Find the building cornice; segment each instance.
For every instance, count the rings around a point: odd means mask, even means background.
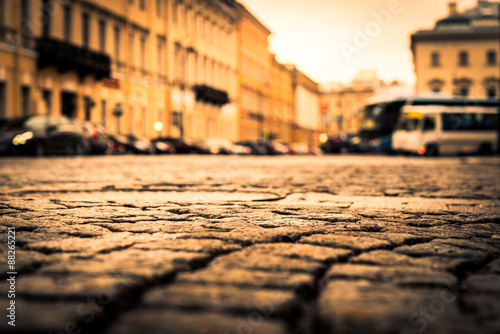
[[[411,35],[411,48],[414,53],[416,43],[425,42],[455,41],[466,41],[489,40],[496,41],[500,40],[500,27],[492,27],[494,28],[480,29],[476,29],[472,31],[465,31],[461,30],[451,31],[438,31],[434,30],[428,31],[420,31],[416,33]]]

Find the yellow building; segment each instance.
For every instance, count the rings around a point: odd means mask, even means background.
[[[51,0],[1,0],[0,27],[0,117],[10,117],[38,113],[66,114],[71,117],[102,123],[113,133],[132,134],[147,137],[162,135],[182,135],[198,138],[218,135],[230,139],[237,139],[237,116],[235,104],[237,100],[235,2],[231,0],[206,1],[150,0]],[[153,128],[156,121],[160,121],[165,125],[159,133]]]
[[[233,141],[238,138],[237,89],[237,17],[236,3],[232,0],[205,1],[193,0],[172,0],[170,14],[168,18],[169,34],[168,44],[169,50],[169,71],[172,84],[170,101],[171,121],[169,128],[172,135],[189,137],[195,139],[213,137],[222,137]]]
[[[449,16],[437,22],[433,29],[419,31],[411,36],[411,46],[413,54],[416,77],[416,87],[417,93],[426,92],[441,92],[459,96],[486,97],[500,97],[500,75],[499,71],[500,37],[500,4],[497,2],[478,0],[477,7],[459,13],[455,2],[449,3]]]
[[[357,133],[360,128],[361,117],[362,117],[361,111],[366,104],[368,99],[378,93],[381,88],[384,88],[384,83],[378,78],[375,70],[365,69],[359,71],[350,83],[346,84],[334,83],[320,86],[321,94],[320,102],[322,130],[328,134],[349,133]]]
[[[274,54],[271,55],[270,80],[270,114],[265,123],[265,128],[270,137],[279,141],[289,143],[293,141],[294,110],[293,108],[294,104],[292,72],[284,65],[277,62]]]
[[[3,0],[3,10],[8,14],[3,17],[2,30],[10,32],[3,35],[0,48],[0,79],[6,91],[4,115],[8,117],[32,114],[64,114],[72,117],[104,123],[112,132],[132,133],[142,136],[150,136],[154,133],[153,124],[156,120],[165,121],[165,112],[167,100],[167,63],[165,43],[167,30],[165,23],[166,7],[164,1],[133,1],[111,0],[104,1],[24,0]]]
[[[238,26],[238,60],[239,76],[240,140],[246,140],[267,139],[268,131],[265,126],[266,121],[270,118],[270,102],[269,98],[270,90],[270,56],[268,50],[268,38],[271,32],[253,15],[243,5],[237,4],[240,20]]]
[[[346,86],[343,85],[335,87],[323,87],[321,98],[321,115],[322,131],[328,134],[335,134],[343,132],[348,133],[356,133],[360,127],[361,115],[360,111],[365,106],[367,99],[375,95],[375,88],[368,85],[348,85]]]
[[[293,134],[293,142],[297,142],[306,143],[310,146],[318,144],[318,139],[320,127],[320,96],[318,84],[312,80],[294,66],[290,64],[288,67],[292,74],[293,100],[294,119]]]

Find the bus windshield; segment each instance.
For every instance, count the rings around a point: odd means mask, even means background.
[[[381,124],[382,114],[384,109],[384,105],[376,104],[378,105],[371,105],[367,106],[364,110],[363,116],[363,120],[361,125],[361,129],[363,130],[370,131],[379,129],[379,128]]]
[[[397,130],[410,131],[418,130],[417,129],[418,125],[420,121],[423,117],[423,114],[416,112],[409,112],[401,115],[396,127]]]
[[[497,129],[498,115],[496,114],[474,113],[442,113],[442,131],[493,131]]]

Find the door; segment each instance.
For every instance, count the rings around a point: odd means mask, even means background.
[[[426,115],[422,122],[422,129],[419,148],[422,147],[425,149],[429,143],[433,144],[437,144],[438,137],[439,137],[437,129],[437,115]]]
[[[72,92],[65,91],[61,93],[61,114],[67,116],[71,118],[75,118],[77,115],[77,94]]]

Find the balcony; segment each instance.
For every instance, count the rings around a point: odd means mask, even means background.
[[[81,78],[90,75],[94,75],[97,80],[110,77],[111,67],[110,57],[104,54],[91,51],[85,48],[79,47],[70,43],[49,38],[40,38],[36,40],[36,49],[38,53],[38,68],[42,69],[49,66],[55,66],[61,74],[72,70],[77,72]]]
[[[229,103],[229,100],[227,92],[223,91],[204,85],[196,85],[192,87],[196,95],[196,101],[199,101],[215,105],[221,106],[225,104]]]
[[[17,34],[15,29],[7,26],[0,25],[0,42],[3,42],[8,43],[15,46],[17,37],[16,36]]]

